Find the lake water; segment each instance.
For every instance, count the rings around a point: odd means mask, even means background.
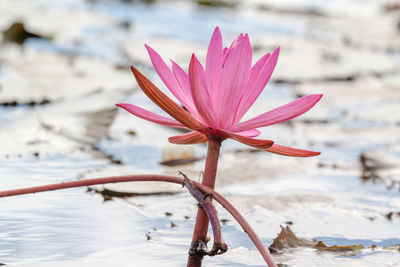
[[[324,92],[324,98],[313,110],[293,122],[263,129],[261,137],[275,140],[279,143],[321,151],[323,155],[310,159],[297,159],[237,150],[245,147],[231,141],[224,143],[220,164],[218,191],[232,201],[250,222],[267,247],[280,231],[280,225],[289,225],[298,237],[320,240],[329,245],[364,245],[365,249],[353,254],[323,252],[310,248],[292,248],[275,256],[278,262],[293,266],[400,266],[400,251],[387,248],[400,244],[400,217],[399,168],[400,164],[399,71],[398,52],[393,51],[399,43],[395,13],[387,12],[381,1],[369,1],[361,8],[358,1],[300,1],[295,5],[289,1],[238,1],[236,7],[204,7],[193,1],[157,1],[153,5],[137,1],[20,1],[4,0],[0,5],[0,27],[4,32],[13,22],[24,21],[27,30],[51,39],[28,39],[22,47],[12,44],[1,44],[0,50],[0,156],[1,190],[93,177],[141,173],[161,173],[176,174],[180,169],[195,179],[203,167],[206,148],[200,144],[183,151],[167,146],[167,136],[178,135],[177,131],[154,125],[113,109],[115,102],[131,102],[159,112],[139,91],[127,68],[131,64],[138,65],[160,85],[145,53],[144,42],[163,50],[165,59],[181,54],[189,60],[191,46],[202,56],[215,25],[220,26],[227,45],[239,32],[248,32],[254,40],[254,53],[256,57],[281,45],[281,58],[271,82],[250,111],[250,117],[304,94]],[[128,184],[104,187],[114,192],[168,191],[174,194],[121,198],[107,196],[94,192],[102,187],[72,189],[0,199],[0,263],[14,266],[185,266],[196,210],[195,201],[179,186],[167,187]],[[224,255],[205,259],[204,266],[264,266],[262,258],[239,225],[218,205],[220,219],[225,219],[221,230],[230,250]],[[180,155],[193,153],[199,160],[189,165],[166,167],[158,163],[169,153]],[[44,100],[51,102],[43,105],[28,104]]]

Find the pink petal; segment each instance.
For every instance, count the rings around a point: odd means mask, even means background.
[[[179,84],[183,92],[188,96],[192,97],[190,86],[190,82],[188,74],[181,68],[178,64],[171,60],[173,72],[175,77]]]
[[[254,65],[251,69],[250,77],[249,79],[249,83],[252,82],[256,82],[257,79],[266,62],[268,62],[269,59],[271,55],[272,54],[268,53],[260,58]]]
[[[241,100],[239,104],[239,107],[236,114],[234,124],[235,124],[240,121],[244,114],[247,110],[244,110],[245,106],[246,108],[246,103],[243,102],[248,100],[247,99],[251,93],[251,90],[257,80],[260,73],[265,64],[268,60],[270,58],[270,54],[268,53],[260,58],[253,66],[251,69],[251,71],[249,79],[245,89],[243,90]]]
[[[235,133],[246,137],[247,137],[251,138],[259,136],[261,132],[259,130],[255,129],[250,129],[252,130],[249,130],[241,132],[240,132]]]
[[[286,121],[296,117],[304,113],[313,107],[321,98],[323,94],[315,94],[311,95],[305,96],[294,101],[289,103],[262,114],[254,118],[236,125],[231,130],[237,132],[256,128],[263,127]]]
[[[191,132],[180,135],[169,137],[169,139],[168,139],[170,143],[179,144],[194,144],[203,143],[208,141],[208,139],[204,134],[197,132]]]
[[[268,60],[263,66],[258,75],[254,80],[252,79],[254,76],[250,79],[246,87],[244,92],[243,97],[239,106],[238,111],[236,118],[235,123],[237,123],[254,103],[265,87],[269,80],[276,65],[278,59],[280,48],[278,47],[268,59]]]
[[[120,103],[115,105],[124,109],[134,115],[143,119],[160,124],[171,127],[185,128],[185,126],[173,119],[167,118],[163,116],[153,113],[137,106],[131,104],[125,103]]]
[[[188,103],[184,104],[185,108],[187,108],[189,111],[191,113],[197,118],[204,124],[205,124],[205,122],[201,117],[195,106],[193,102],[191,90],[189,77],[183,69],[176,63],[171,60],[174,75],[180,86],[181,86],[182,92],[186,95],[189,100],[190,98],[190,103]]]
[[[194,107],[189,95],[184,91],[178,82],[174,75],[170,69],[166,64],[158,53],[149,46],[145,45],[153,65],[156,71],[163,82],[171,92],[190,112],[195,113],[193,111]]]
[[[296,149],[284,146],[274,144],[273,146],[267,149],[265,149],[269,152],[273,153],[287,156],[300,157],[310,157],[320,155],[320,152],[309,151],[307,150]]]
[[[232,46],[232,52],[228,57],[222,71],[220,80],[218,97],[215,102],[218,109],[217,114],[217,118],[220,128],[229,128],[233,123],[240,98],[242,94],[242,91],[245,87],[248,81],[250,75],[252,56],[252,51],[250,42],[247,33],[236,45]]]
[[[217,91],[216,87],[218,83],[220,74],[222,70],[223,53],[222,46],[222,36],[220,31],[218,27],[216,27],[212,36],[210,42],[207,52],[205,72],[206,82],[208,88],[212,99],[215,99],[215,95]]]
[[[192,94],[193,100],[195,104],[197,110],[200,114],[203,119],[207,122],[209,127],[214,127],[215,118],[215,114],[209,93],[206,86],[204,70],[201,64],[195,56],[193,53],[189,67],[189,76]]]
[[[225,62],[226,57],[225,59],[226,55],[226,52],[227,54],[228,48],[226,47],[224,47],[223,51],[224,61],[222,62]]]
[[[237,134],[227,131],[221,130],[217,130],[228,138],[230,138],[242,143],[256,148],[259,149],[265,150],[269,148],[273,145],[274,142],[271,140],[263,140],[250,138]]]
[[[231,44],[229,48],[225,47],[223,50],[223,65],[225,65],[227,59],[230,55],[232,52],[233,48],[237,46],[237,45],[243,38],[243,34],[240,34]]]

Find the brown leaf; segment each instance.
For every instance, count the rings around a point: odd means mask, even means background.
[[[358,251],[364,248],[364,247],[362,244],[356,245],[336,246],[338,245],[330,246],[326,246],[322,241],[318,241],[318,243],[313,247],[321,251],[341,252],[356,251]]]
[[[314,247],[316,244],[316,242],[296,237],[296,236],[290,228],[288,225],[285,229],[285,227],[281,226],[281,231],[278,235],[274,240],[269,249],[271,253],[275,253],[279,252],[284,249],[290,248],[301,247]]]
[[[327,246],[321,241],[316,242],[315,240],[310,241],[305,239],[299,238],[292,231],[289,226],[284,227],[280,226],[282,230],[274,240],[272,244],[269,248],[271,253],[277,253],[282,251],[283,249],[299,247],[311,247],[316,249],[320,251],[339,252],[355,252],[359,251],[365,247],[362,244],[356,245],[336,246],[338,245],[331,246]]]

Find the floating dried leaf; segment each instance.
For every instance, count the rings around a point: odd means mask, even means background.
[[[313,247],[315,248],[322,251],[340,252],[357,251],[358,251],[364,248],[363,244],[355,245],[338,246],[336,245],[332,246],[328,246],[323,243],[322,241],[318,241],[318,243]]]
[[[270,253],[277,253],[282,251],[283,249],[299,247],[311,247],[316,249],[320,251],[339,252],[357,252],[364,248],[363,244],[355,245],[336,246],[338,245],[328,246],[321,241],[316,242],[315,240],[310,241],[305,239],[299,238],[292,231],[289,226],[285,227],[281,226],[282,231],[278,234],[277,238],[274,239],[273,244],[269,247]]]
[[[271,253],[277,253],[284,249],[290,248],[301,247],[311,247],[315,246],[316,242],[296,237],[296,236],[290,228],[289,226],[284,227],[280,226],[281,227],[281,231],[278,235],[274,240],[269,249]]]

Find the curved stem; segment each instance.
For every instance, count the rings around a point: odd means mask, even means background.
[[[63,189],[78,187],[112,183],[129,182],[147,181],[164,182],[183,184],[183,178],[174,176],[158,175],[128,175],[126,176],[119,176],[99,178],[80,180],[67,182],[63,182],[59,183],[33,187],[19,189],[3,191],[0,192],[0,198],[5,197],[27,194],[49,191]]]
[[[3,191],[0,192],[0,198],[48,191],[93,185],[124,182],[145,181],[166,182],[179,184],[183,184],[184,179],[180,177],[161,175],[131,175],[129,176],[121,176],[98,178],[74,181],[46,185],[26,188]],[[224,207],[238,222],[253,242],[259,251],[269,267],[277,267],[272,257],[262,243],[260,239],[245,219],[225,198],[209,187],[194,181],[192,181],[204,194],[212,194],[212,197]]]
[[[204,194],[193,181],[192,181],[184,174],[181,171],[180,173],[184,178],[184,185],[188,188],[189,192],[196,200],[199,206],[203,209],[207,216],[212,227],[214,243],[212,249],[208,252],[204,249],[203,253],[210,256],[219,255],[225,253],[228,249],[227,245],[223,242],[221,230],[220,223],[215,206],[212,203],[212,194]]]
[[[226,199],[221,195],[215,191],[199,183],[195,184],[205,193],[211,192],[213,198],[225,208],[235,219],[241,226],[245,232],[250,238],[253,242],[256,247],[259,251],[269,267],[277,267],[277,266],[272,257],[263,244],[261,240],[246,220],[234,206]]]

